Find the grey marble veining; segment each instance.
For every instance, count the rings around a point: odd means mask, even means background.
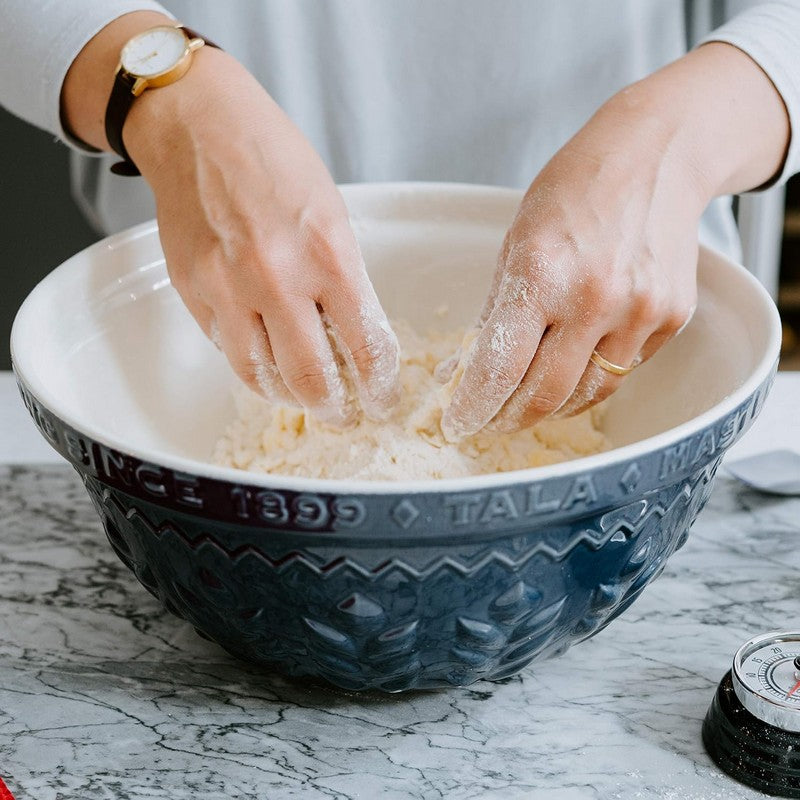
[[[798,624],[800,500],[762,497],[722,477],[686,546],[671,559],[664,573],[620,619],[558,660],[539,664],[502,684],[481,683],[466,689],[394,696],[356,695],[262,673],[229,657],[162,609],[113,555],[78,477],[65,466],[0,468],[0,772],[18,799],[265,798],[487,798],[729,800],[762,797],[720,774],[701,749],[700,725],[717,684],[738,644],[757,632]]]

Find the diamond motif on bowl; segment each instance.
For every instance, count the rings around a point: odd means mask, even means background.
[[[642,474],[637,462],[633,462],[624,472],[620,480],[620,485],[627,493],[631,493],[636,489]]]
[[[398,525],[404,529],[408,529],[418,517],[420,512],[409,499],[404,499],[394,507],[391,513],[392,518]]]

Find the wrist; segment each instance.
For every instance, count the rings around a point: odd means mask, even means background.
[[[608,103],[628,109],[630,115],[661,131],[663,135],[658,142],[670,167],[678,170],[695,189],[703,207],[716,196],[759,188],[779,174],[788,147],[790,130],[788,114],[780,94],[762,69],[745,53],[734,46],[719,42],[710,42],[619,93]]]
[[[267,145],[261,152],[276,152],[284,162],[296,147],[299,132],[256,79],[235,58],[221,50],[204,46],[195,52],[192,65],[184,76],[172,84],[145,92],[136,99],[128,115],[123,130],[124,143],[131,158],[154,189],[164,181],[174,182],[183,178],[198,179],[198,169],[221,169],[234,171],[253,157],[254,149]]]
[[[143,92],[133,103],[123,125],[122,135],[126,148],[134,162],[151,183],[161,170],[173,161],[172,154],[188,147],[193,133],[201,133],[203,129],[213,124],[210,106],[213,98],[225,93],[225,86],[234,80],[236,71],[241,68],[235,60],[224,52],[204,45],[192,54],[192,62],[187,72],[174,83]]]
[[[175,24],[173,19],[161,13],[149,11],[137,11],[118,17],[102,29],[86,44],[73,61],[65,77],[61,93],[61,114],[64,127],[76,138],[100,150],[111,150],[105,135],[104,123],[105,113],[122,47],[131,37],[154,26]]]
[[[609,185],[644,185],[651,196],[667,195],[680,196],[683,211],[698,219],[713,195],[705,172],[697,162],[689,125],[690,113],[678,103],[666,104],[646,79],[624,89],[603,104],[570,144],[595,161],[602,161],[602,169],[615,177]]]

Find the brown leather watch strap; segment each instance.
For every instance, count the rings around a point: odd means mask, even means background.
[[[135,79],[128,73],[121,70],[117,72],[106,109],[105,122],[105,129],[106,137],[112,149],[122,157],[123,161],[115,163],[111,166],[111,171],[117,174],[135,176],[141,174],[127,152],[122,137],[122,129],[135,96],[131,93]]]
[[[123,160],[112,165],[110,170],[118,175],[136,176],[141,174],[126,150],[123,139],[123,130],[125,121],[135,98],[132,91],[135,78],[121,69],[117,71],[111,93],[107,104],[105,116],[105,129],[106,137],[113,150],[121,156]],[[203,39],[206,46],[218,48],[218,46],[205,37],[184,26],[178,26],[190,40],[197,38]]]

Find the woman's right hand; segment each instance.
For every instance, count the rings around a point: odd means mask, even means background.
[[[236,373],[250,387],[271,400],[302,405],[322,421],[342,427],[352,422],[357,412],[356,399],[368,417],[385,418],[398,397],[398,344],[371,284],[341,196],[318,154],[262,87],[230,54],[203,46],[187,74],[172,85],[144,92],[132,107],[123,132],[128,151],[155,194],[160,236],[171,281],[203,331],[223,350]],[[345,377],[349,371],[355,386],[348,387]]]

